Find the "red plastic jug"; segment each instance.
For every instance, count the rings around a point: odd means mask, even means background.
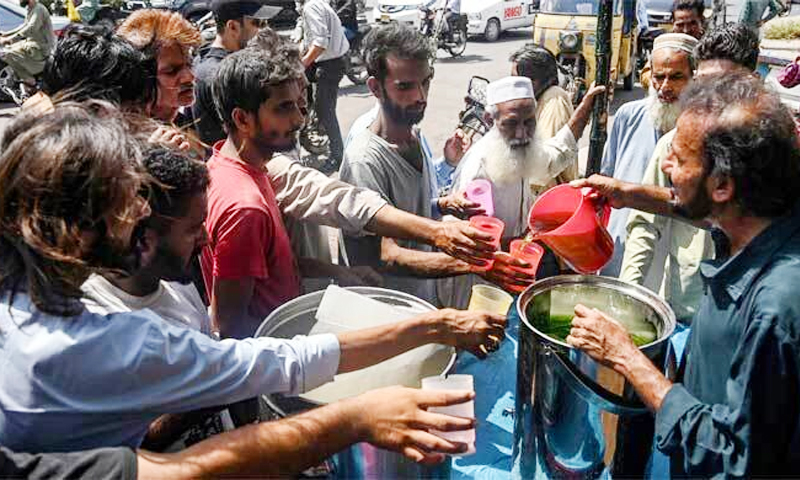
[[[610,206],[604,201],[601,206],[599,201],[590,197],[592,188],[578,189],[565,184],[551,188],[538,198],[531,209],[528,221],[533,238],[546,244],[574,270],[580,273],[589,274],[597,272],[611,259],[614,247],[613,241],[606,228],[610,215]]]

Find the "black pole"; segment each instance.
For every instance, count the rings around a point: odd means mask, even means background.
[[[595,81],[596,85],[610,85],[610,76],[612,52],[612,38],[613,0],[600,0],[599,5],[596,38],[596,46],[595,55],[597,60],[596,67]],[[608,91],[601,95],[597,96],[593,105],[592,124],[587,166],[585,176],[600,172],[601,162],[603,151],[607,137],[607,117]]]

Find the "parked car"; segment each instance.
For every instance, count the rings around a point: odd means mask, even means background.
[[[27,9],[20,6],[18,2],[6,0],[0,0],[0,32],[6,32],[15,29],[24,22],[27,13]],[[54,32],[58,37],[63,30],[70,22],[67,17],[55,15],[51,17]]]
[[[523,27],[530,27],[538,7],[538,1],[530,0],[462,0],[461,7],[461,13],[468,15],[468,35],[482,35],[484,39],[490,42],[496,41],[504,31],[514,28]]]
[[[373,11],[373,22],[378,23],[388,23],[394,21],[418,26],[420,15],[420,6],[424,3],[430,3],[419,0],[378,0]]]
[[[126,5],[128,9],[133,10],[145,8],[151,8],[166,9],[176,11],[180,13],[186,18],[191,21],[196,22],[210,11],[211,0],[127,0]],[[261,0],[266,5],[282,7],[282,11],[268,22],[274,28],[290,28],[294,26],[298,17],[294,0]]]

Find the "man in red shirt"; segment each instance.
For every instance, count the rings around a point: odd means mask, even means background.
[[[212,90],[223,121],[229,133],[228,139],[217,143],[208,165],[211,181],[208,193],[208,214],[206,225],[210,240],[201,257],[201,264],[211,304],[212,317],[223,337],[244,338],[253,334],[255,328],[271,311],[300,294],[300,272],[264,164],[276,153],[294,148],[296,134],[303,124],[304,118],[300,108],[303,93],[296,79],[300,73],[290,62],[273,61],[264,52],[248,49],[231,55],[222,62]]]
[[[300,277],[332,277],[344,284],[365,284],[380,277],[370,269],[361,267],[350,269],[309,259],[296,259],[265,165],[275,154],[294,149],[298,130],[303,126],[304,89],[298,79],[304,74],[300,64],[289,57],[269,54],[260,50],[248,49],[221,63],[212,91],[222,113],[221,118],[229,133],[228,139],[217,143],[208,165],[211,182],[208,191],[208,213],[206,224],[210,242],[201,255],[201,266],[210,303],[212,320],[223,337],[244,338],[252,336],[265,317],[279,306],[301,294]]]

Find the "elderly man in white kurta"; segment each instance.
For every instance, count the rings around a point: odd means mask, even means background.
[[[529,185],[548,185],[577,158],[578,150],[577,142],[586,126],[595,96],[603,91],[603,87],[593,88],[586,96],[568,123],[551,139],[543,142],[536,134],[536,102],[531,81],[525,77],[508,77],[491,83],[487,89],[488,110],[494,120],[494,125],[486,135],[467,152],[454,174],[453,192],[462,192],[474,179],[486,179],[492,184],[494,208],[494,216],[505,223],[504,240],[522,237],[527,229],[527,216],[535,198]],[[472,284],[483,281],[476,274],[439,280],[438,289],[439,298],[443,305],[463,308],[467,306]]]

